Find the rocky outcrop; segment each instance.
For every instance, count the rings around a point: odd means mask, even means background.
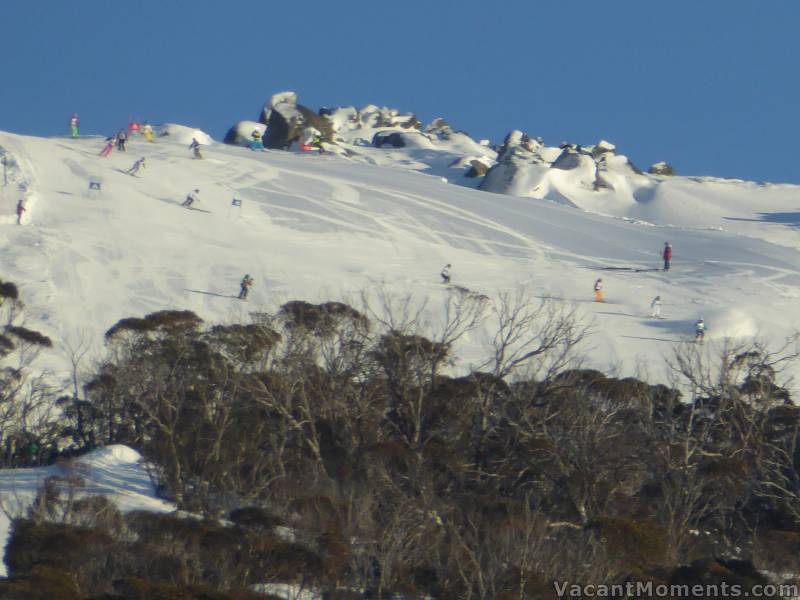
[[[362,124],[366,127],[376,128],[385,127],[398,127],[406,129],[419,129],[421,124],[414,114],[408,113],[400,113],[397,109],[385,108],[387,107],[380,108],[374,105],[367,105],[359,111],[359,117]]]
[[[297,97],[294,92],[284,92],[274,95],[262,110],[259,122],[267,126],[264,142],[265,147],[276,149],[286,149],[295,141],[299,139],[304,130],[312,127],[320,132],[323,140],[332,141],[333,135],[333,129],[330,121],[312,110],[296,103]]]
[[[284,91],[273,94],[263,107],[258,121],[263,124],[268,123],[273,108],[280,104],[285,104],[289,106],[297,106],[297,93],[290,91]]]
[[[426,134],[445,140],[449,140],[454,132],[451,126],[442,118],[438,117],[431,122],[424,130]]]
[[[602,156],[609,153],[613,154],[616,150],[616,146],[604,140],[600,140],[596,145],[591,148],[591,153],[592,157],[596,160]]]
[[[551,167],[556,169],[567,170],[572,170],[578,168],[583,164],[582,157],[582,153],[579,152],[571,146],[567,146],[562,151],[558,158],[552,163]]]
[[[516,150],[532,153],[536,153],[538,149],[543,148],[543,141],[539,138],[532,138],[523,132],[518,130],[512,130],[506,137],[503,143],[498,150],[498,160],[501,160],[504,156],[508,155]]]
[[[656,175],[672,176],[677,175],[673,167],[667,163],[662,161],[654,164],[648,169],[648,173]]]
[[[473,159],[470,163],[470,169],[465,173],[465,177],[470,178],[484,177],[490,168],[486,163],[476,159]]]
[[[397,148],[401,148],[407,145],[402,133],[393,131],[386,131],[384,132],[377,132],[372,139],[372,145],[376,147],[381,148],[385,146],[389,146]]]

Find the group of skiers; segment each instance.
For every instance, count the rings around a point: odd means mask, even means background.
[[[673,253],[672,245],[668,242],[665,242],[662,252],[663,266],[664,271],[669,271]],[[662,318],[661,313],[662,300],[660,294],[653,298],[650,305],[652,318]],[[701,317],[695,324],[695,342],[703,342],[706,328],[704,320]],[[604,302],[603,291],[603,282],[602,278],[598,278],[594,284],[595,298],[595,302]]]
[[[663,263],[663,271],[669,271],[673,253],[672,247],[669,242],[665,242],[662,253]],[[650,305],[652,318],[662,318],[661,313],[662,300],[659,294],[653,298]],[[706,327],[704,320],[701,317],[695,324],[695,342],[702,342],[704,339]],[[594,289],[595,291],[595,301],[599,302],[603,302],[602,279],[598,279],[595,283]]]
[[[116,136],[111,136],[115,139],[115,143],[118,143],[120,139],[125,140],[133,134],[140,134],[149,142],[155,142],[155,138],[152,126],[146,122],[141,124],[137,121],[129,120],[127,128],[120,131]],[[73,113],[69,119],[70,135],[73,138],[79,138],[79,127],[80,119],[78,113]]]
[[[668,272],[673,255],[672,246],[666,241],[662,252],[662,256],[664,263],[663,270]],[[662,318],[661,313],[662,300],[660,295],[656,295],[650,303],[652,318]],[[701,317],[695,324],[695,342],[702,342],[704,338],[706,327],[704,320]],[[605,302],[603,290],[604,286],[602,278],[598,278],[595,282],[593,288],[595,295],[595,302]],[[443,268],[440,274],[443,284],[449,284],[451,280],[450,271],[452,265],[448,263]]]
[[[104,157],[110,155],[116,145],[117,151],[126,151],[126,143],[130,133],[141,133],[149,143],[155,141],[152,127],[146,122],[141,126],[135,122],[129,122],[127,133],[124,129],[106,140],[106,144],[99,155]],[[314,137],[302,140],[301,151],[309,151],[316,147],[321,150],[321,134],[314,129]],[[263,135],[259,128],[251,133],[250,149],[255,151],[264,150]],[[662,253],[664,272],[669,270],[673,254],[672,245],[666,241]],[[246,299],[253,280],[247,273],[240,283],[239,299]],[[604,302],[603,281],[601,277],[594,282],[595,302]],[[651,303],[651,317],[661,319],[661,296],[656,296]],[[199,189],[193,189],[180,205],[189,208],[199,199]],[[703,341],[705,332],[705,324],[702,318],[695,323],[695,341]],[[193,151],[193,159],[203,159],[201,145],[195,137],[188,148]],[[79,134],[78,130],[79,120],[77,113],[73,113],[69,123],[72,138],[77,138]],[[145,158],[141,157],[126,173],[134,176],[145,167]],[[450,270],[452,266],[449,262],[443,268],[440,274],[443,284],[449,284],[451,280]],[[21,223],[22,216],[26,209],[21,199],[17,206],[18,223]],[[234,205],[238,204],[234,198]]]
[[[152,125],[145,123],[142,127],[135,123],[130,123],[127,129],[122,128],[119,132],[105,139],[106,143],[99,155],[105,157],[109,156],[116,146],[117,151],[122,152],[127,151],[127,143],[132,133],[141,133],[148,142],[154,143],[155,141]],[[77,126],[73,130],[73,137],[77,137]]]
[[[695,324],[695,342],[703,342],[706,327],[704,321],[701,317]],[[652,301],[650,306],[652,310],[651,315],[654,318],[662,318],[661,313],[662,300],[660,295],[657,295]]]
[[[115,147],[119,151],[123,152],[127,150],[127,141],[132,134],[140,134],[150,143],[156,142],[152,126],[146,122],[141,125],[137,122],[129,122],[127,129],[122,129],[112,136],[106,139],[106,143],[100,153],[102,157],[110,156]],[[250,275],[246,274],[241,281],[238,299],[246,300],[250,289],[254,281]],[[134,176],[147,166],[145,157],[140,157],[125,173]],[[79,138],[78,126],[80,121],[77,113],[73,113],[69,122],[71,138]],[[193,189],[180,205],[189,208],[199,200],[199,189]],[[194,137],[189,147],[195,159],[203,159],[200,142]],[[251,149],[264,149],[260,130],[255,130],[252,135]],[[24,199],[20,199],[16,207],[17,217],[17,224],[21,224],[22,217],[26,209]],[[241,199],[233,198],[233,206],[241,206]]]

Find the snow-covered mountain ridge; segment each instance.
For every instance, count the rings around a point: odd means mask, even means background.
[[[250,132],[255,128],[269,131],[268,123],[277,121],[282,135],[273,140],[275,146],[297,150],[301,139],[304,128],[323,127],[324,149],[355,161],[420,171],[444,177],[451,183],[494,193],[556,201],[596,213],[665,226],[684,227],[707,227],[738,230],[736,212],[750,213],[750,207],[765,206],[764,212],[753,212],[751,223],[764,223],[763,227],[748,225],[747,234],[766,238],[775,243],[797,246],[795,235],[778,235],[771,223],[792,224],[794,218],[791,213],[769,211],[776,209],[793,209],[799,186],[751,182],[711,177],[677,177],[666,162],[653,164],[645,174],[612,143],[602,140],[590,145],[561,142],[555,147],[518,130],[510,132],[501,144],[473,140],[467,133],[455,130],[441,117],[424,126],[412,113],[379,106],[322,108],[316,112],[302,106],[303,114],[298,112],[297,95],[291,91],[274,94],[262,107],[260,122],[244,121],[232,127],[225,139],[226,143],[248,145]],[[652,202],[658,198],[668,198],[665,202]],[[749,206],[736,206],[740,199]]]

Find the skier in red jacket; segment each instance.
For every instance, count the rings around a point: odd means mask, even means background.
[[[664,249],[662,254],[664,262],[664,269],[665,271],[669,270],[670,266],[670,262],[672,258],[672,247],[669,242],[665,242]]]

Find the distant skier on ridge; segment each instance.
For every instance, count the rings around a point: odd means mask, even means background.
[[[118,132],[117,137],[117,150],[122,152],[126,151],[127,134],[125,130],[123,129]]]
[[[142,134],[147,141],[151,143],[155,142],[154,134],[152,126],[149,123],[145,122],[142,128]]]
[[[77,113],[73,113],[70,119],[69,124],[71,132],[71,138],[78,138],[79,134],[78,132],[79,118]]]
[[[193,150],[193,158],[198,159],[203,159],[203,156],[200,150],[201,144],[194,137],[190,145],[189,144],[189,149]]]

